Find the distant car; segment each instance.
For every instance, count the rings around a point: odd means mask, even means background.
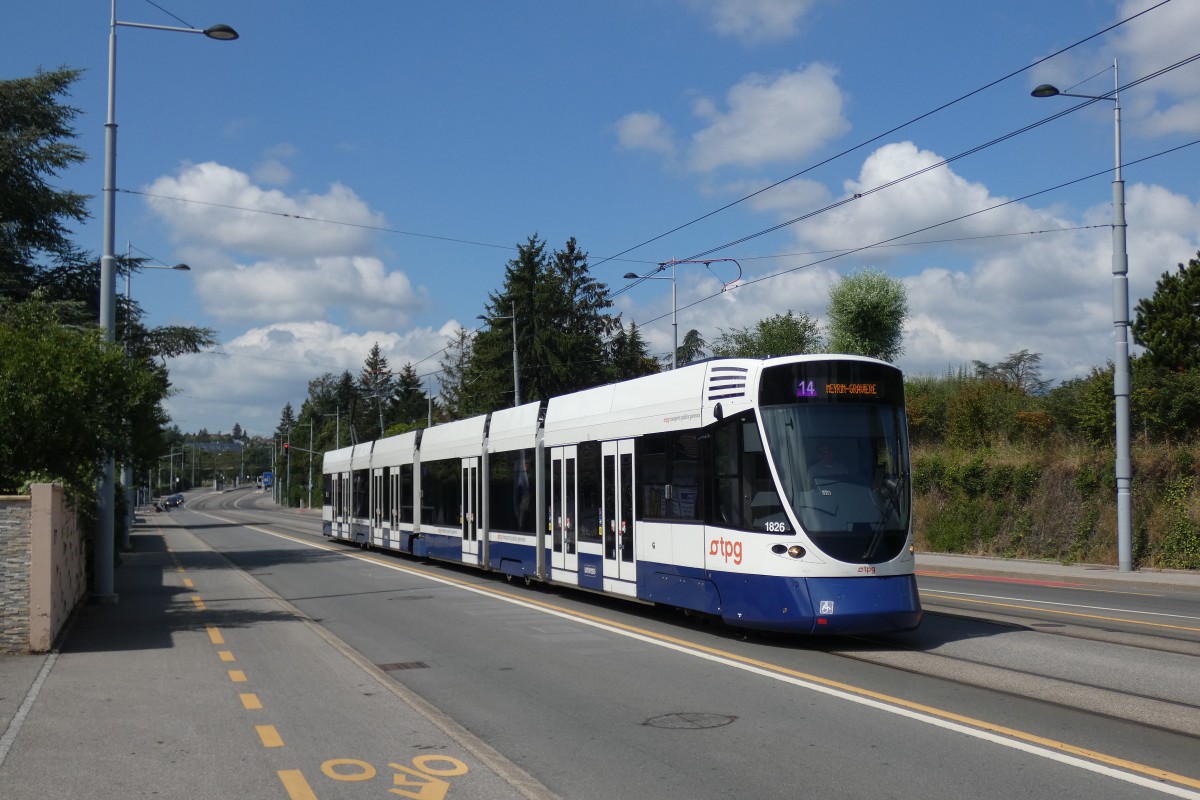
[[[184,502],[184,496],[178,493],[168,497],[167,502],[168,506],[173,506],[175,507],[182,506]]]

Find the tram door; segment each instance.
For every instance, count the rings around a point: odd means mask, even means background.
[[[576,572],[578,568],[577,541],[578,531],[577,480],[577,446],[552,447],[549,482],[550,486],[550,505],[549,514],[552,544],[552,568]]]
[[[479,505],[481,499],[479,457],[462,458],[461,465],[462,472],[461,481],[461,506],[462,562],[470,564],[480,564],[479,524]]]
[[[602,442],[603,520],[603,544],[604,550],[603,573],[605,579],[616,579],[624,581],[636,581],[636,556],[634,527],[633,456],[634,440]]]

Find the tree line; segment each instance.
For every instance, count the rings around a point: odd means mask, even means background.
[[[507,262],[501,285],[487,296],[476,331],[461,327],[451,335],[438,365],[436,392],[431,381],[424,383],[411,362],[394,371],[375,342],[357,375],[326,373],[312,380],[298,411],[289,401],[282,409],[274,436],[290,443],[293,456],[285,483],[292,505],[307,497],[307,461],[294,455],[307,449],[311,432],[314,452],[323,451],[510,406],[659,372],[671,364],[670,354],[660,359],[650,354],[638,326],[613,313],[610,288],[591,275],[587,254],[573,237],[555,250],[535,234],[516,246],[516,256]],[[830,348],[892,360],[902,352],[901,335],[908,307],[902,283],[882,273],[867,269],[842,278],[831,291],[828,331],[806,313],[785,312],[742,328],[721,329],[710,344],[696,329],[686,332],[675,354],[678,366],[710,356],[759,358],[774,355],[822,352]]]

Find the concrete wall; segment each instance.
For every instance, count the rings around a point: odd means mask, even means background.
[[[83,532],[67,504],[63,487],[56,484],[35,484],[29,496],[0,496],[0,652],[41,652],[49,650],[74,609],[87,592],[87,556]]]

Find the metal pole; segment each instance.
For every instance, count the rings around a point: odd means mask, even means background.
[[[112,0],[110,26],[107,93],[107,117],[105,127],[105,160],[104,165],[102,250],[100,284],[99,321],[106,343],[115,341],[115,255],[114,251],[115,219],[116,124],[115,119],[116,55],[116,0]],[[118,598],[114,591],[114,460],[110,450],[104,455],[97,485],[97,527],[93,553],[94,584],[92,598],[102,603],[116,603]]]
[[[678,335],[677,312],[677,301],[676,262],[672,259],[672,302],[673,306],[672,315],[673,339],[674,344],[672,352],[672,371],[677,368]]]
[[[521,402],[519,371],[518,348],[517,323],[515,300],[512,305],[512,315],[513,353],[514,396],[514,407],[519,406]]]
[[[1112,188],[1113,221],[1112,228],[1112,295],[1115,349],[1113,387],[1115,426],[1115,476],[1117,511],[1118,567],[1121,572],[1132,572],[1132,467],[1130,433],[1130,389],[1128,258],[1126,244],[1127,228],[1125,216],[1124,187],[1121,171],[1122,162],[1118,62],[1114,58],[1114,91],[1107,95],[1099,96],[1062,92],[1050,84],[1039,85],[1031,93],[1035,98],[1061,96],[1114,101],[1115,167]]]
[[[312,506],[312,478],[313,456],[313,427],[311,418],[309,423],[310,435],[308,453],[309,457],[308,476],[308,509],[311,510]]]
[[[1118,567],[1121,572],[1132,572],[1132,499],[1131,495],[1132,469],[1130,434],[1130,399],[1131,385],[1129,347],[1129,315],[1128,262],[1126,242],[1127,227],[1125,218],[1124,185],[1121,172],[1121,119],[1120,115],[1118,65],[1114,58],[1114,83],[1115,174],[1113,184],[1113,250],[1112,261],[1114,328],[1115,340],[1114,385],[1116,451],[1115,468],[1118,533]]]

